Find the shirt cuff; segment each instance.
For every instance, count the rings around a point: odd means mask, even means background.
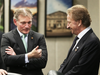
[[[29,63],[28,56],[29,55],[25,54],[25,63]]]

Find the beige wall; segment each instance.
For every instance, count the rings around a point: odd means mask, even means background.
[[[100,5],[99,2],[100,0],[95,0],[97,1],[93,0],[89,0],[87,1],[88,5],[87,6],[92,20],[92,22],[91,26],[98,37],[100,37],[100,33],[99,30],[100,32],[99,27],[100,29],[99,25],[100,27],[99,20],[100,20],[99,17],[99,10],[100,12],[99,5]]]
[[[67,53],[69,49],[74,38],[74,35],[73,37],[59,38],[46,38],[47,47],[48,51],[48,60],[47,65],[45,69],[43,69],[44,75],[48,75],[46,74],[50,71],[48,70],[58,70],[60,66],[60,65],[66,57],[67,55]],[[99,15],[100,11],[99,6],[100,8],[100,2],[99,2],[100,0],[95,0],[97,1],[93,0],[73,0],[73,4],[84,4],[82,5],[86,6],[90,13],[92,20],[92,24],[91,26],[96,34],[97,34],[98,37],[100,37],[100,32],[99,27],[100,29],[99,25],[100,26],[99,20],[100,16]],[[38,30],[39,28],[39,33],[40,33],[44,34],[45,30],[45,0],[39,0],[39,8],[38,23],[39,21],[38,26],[39,26]],[[8,24],[10,23],[8,23],[9,15],[9,10],[8,12],[9,8],[9,0],[4,0],[6,1],[5,6],[5,32],[8,32],[8,28],[9,28]]]

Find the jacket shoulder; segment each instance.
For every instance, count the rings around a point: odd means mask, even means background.
[[[3,36],[12,36],[13,35],[12,32],[14,31],[9,31],[11,32],[4,33]]]
[[[30,30],[30,34],[38,37],[43,36],[45,35],[39,33],[32,30]]]

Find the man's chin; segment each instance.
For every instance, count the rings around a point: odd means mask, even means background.
[[[24,34],[28,34],[30,32],[28,31],[26,32],[24,32]]]

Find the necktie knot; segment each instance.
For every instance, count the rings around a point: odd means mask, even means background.
[[[75,47],[73,46],[77,43],[76,42],[79,38],[76,36],[73,42],[72,47]]]
[[[76,36],[74,40],[76,42],[79,38]]]
[[[73,42],[74,46],[76,42],[79,38],[76,36]]]
[[[26,36],[26,34],[23,34],[22,37],[25,38]]]

